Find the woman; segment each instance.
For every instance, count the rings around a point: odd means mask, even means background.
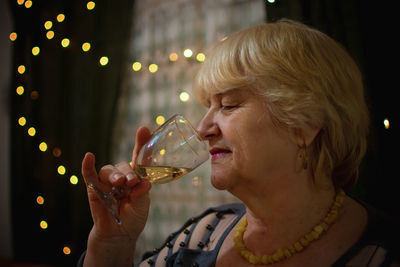
[[[161,247],[146,255],[140,266],[252,266],[256,264],[273,264],[277,266],[356,266],[388,264],[392,259],[394,249],[386,230],[390,225],[366,206],[346,195],[342,190],[351,188],[356,181],[360,162],[365,152],[368,120],[361,75],[355,63],[340,45],[325,35],[302,24],[290,21],[282,21],[253,27],[235,33],[217,45],[202,67],[194,83],[194,88],[200,101],[209,108],[198,128],[200,136],[209,142],[212,163],[211,182],[216,189],[229,191],[243,202],[209,209],[199,216],[188,220],[183,227],[171,235]],[[89,236],[87,252],[81,259],[84,266],[131,266],[137,238],[143,229],[148,215],[150,182],[139,181],[128,163],[104,166],[97,175],[94,165],[94,155],[87,153],[82,164],[82,172],[86,181],[117,186],[125,183],[132,188],[131,194],[120,202],[120,210],[123,226],[118,226],[92,190],[87,190],[94,224]],[[138,130],[132,158],[133,163],[140,148],[150,136],[149,130],[143,127]]]

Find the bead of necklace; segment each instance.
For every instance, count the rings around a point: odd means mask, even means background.
[[[247,218],[244,216],[237,224],[235,233],[234,238],[234,246],[239,255],[240,255],[250,263],[253,264],[270,264],[278,262],[283,260],[289,258],[296,253],[303,251],[308,245],[319,238],[322,234],[328,230],[330,226],[334,223],[337,217],[339,209],[341,207],[345,197],[344,191],[340,189],[336,194],[335,199],[328,212],[325,218],[320,221],[311,231],[302,237],[297,241],[288,247],[279,249],[272,254],[255,254],[248,250],[245,245],[243,241],[243,236],[247,226]]]

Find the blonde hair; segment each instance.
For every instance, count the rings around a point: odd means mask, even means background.
[[[306,148],[313,177],[327,176],[332,177],[335,187],[349,188],[357,181],[359,165],[366,151],[368,128],[368,110],[365,102],[362,76],[356,64],[346,51],[335,41],[319,31],[297,22],[286,20],[259,25],[235,33],[216,45],[204,63],[194,81],[193,87],[196,95],[200,102],[208,106],[209,93],[219,93],[236,88],[250,88],[265,98],[270,115],[276,125],[300,131],[309,128],[317,128],[321,129],[313,142]]]

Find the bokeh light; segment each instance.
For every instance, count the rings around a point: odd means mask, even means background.
[[[154,63],[150,64],[148,68],[151,73],[154,73],[158,71],[158,65]]]
[[[34,127],[30,127],[27,132],[28,132],[28,135],[32,136],[32,137],[36,135],[36,129]]]
[[[54,38],[54,31],[51,31],[51,30],[46,33],[46,38],[49,39],[49,40]]]
[[[24,117],[20,117],[18,120],[18,124],[21,126],[25,126],[26,124],[26,118]]]
[[[19,65],[17,69],[18,73],[23,74],[25,73],[26,69],[27,68],[23,65],[20,65],[20,67]]]
[[[41,142],[39,145],[39,147],[40,151],[44,152],[48,150],[47,149],[48,147],[46,142]]]
[[[9,35],[9,37],[11,41],[15,41],[17,38],[17,33],[13,32]]]
[[[193,55],[193,51],[190,49],[185,49],[183,53],[183,55],[187,58],[189,58]]]
[[[90,50],[91,46],[92,45],[88,42],[86,42],[82,44],[82,49],[84,52],[88,52]]]
[[[47,229],[48,227],[48,223],[44,220],[43,219],[40,223],[40,227],[43,229]]]
[[[109,58],[106,56],[102,56],[104,57],[101,57],[99,61],[101,66],[106,66],[109,62]]]
[[[156,122],[157,125],[162,125],[165,121],[165,117],[161,115],[159,115],[158,117],[157,115]]]
[[[66,255],[70,255],[71,253],[71,249],[67,246],[66,245],[63,249],[63,253]]]
[[[139,62],[134,62],[132,65],[132,69],[135,71],[140,71],[142,67],[142,64]]]
[[[40,53],[40,48],[37,46],[36,46],[32,48],[32,53],[35,57],[36,56]]]
[[[65,15],[61,13],[62,14],[58,14],[56,19],[57,19],[58,22],[63,22],[65,19]]]
[[[16,90],[16,91],[18,95],[22,95],[24,92],[24,87],[22,86],[18,86]]]
[[[61,165],[57,168],[57,171],[60,175],[64,175],[66,172],[66,168],[62,165]]]
[[[187,102],[190,98],[190,97],[189,93],[185,92],[181,92],[179,96],[180,100],[183,102]]]
[[[47,21],[44,23],[44,27],[46,30],[50,30],[51,29],[53,25],[52,21]]]
[[[27,8],[31,8],[33,3],[32,1],[28,0],[25,2],[25,7]]]
[[[170,52],[169,59],[171,62],[174,62],[178,60],[178,54],[174,52],[172,52],[171,54]]]
[[[37,204],[42,205],[44,204],[44,198],[42,196],[38,196],[36,199]]]
[[[389,129],[390,127],[390,123],[388,118],[385,118],[383,122],[385,129]]]
[[[61,156],[62,152],[60,148],[56,147],[55,147],[52,152],[53,156],[58,158],[59,157]]]
[[[76,185],[77,184],[79,180],[77,176],[76,175],[72,175],[70,178],[70,183],[74,185]]]
[[[70,40],[67,38],[63,38],[65,39],[62,39],[61,43],[62,47],[66,48],[67,47],[70,45]]]
[[[159,153],[161,156],[165,155],[166,151],[164,148],[160,150]]]
[[[199,62],[204,62],[206,58],[205,54],[203,53],[198,53],[196,56],[196,60]]]
[[[32,100],[37,100],[39,97],[39,92],[35,90],[33,91],[32,91],[30,95]]]
[[[91,1],[89,1],[86,6],[88,10],[93,10],[95,7],[95,2]]]

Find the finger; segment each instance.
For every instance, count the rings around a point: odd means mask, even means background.
[[[129,187],[132,187],[136,185],[139,181],[139,180],[131,165],[127,162],[121,162],[115,165],[115,166],[120,172],[124,174],[127,180],[126,183]],[[116,186],[114,183],[112,184],[115,186]]]
[[[105,165],[100,169],[99,174],[99,178],[103,184],[105,184],[115,186],[121,186],[126,182],[127,178],[125,174],[119,170],[116,166],[110,165]]]
[[[95,155],[89,152],[87,153],[86,153],[83,160],[82,161],[82,170],[81,168],[82,176],[83,176],[86,183],[86,184],[91,183],[95,185],[96,187],[99,183],[98,176],[97,172],[95,168]]]
[[[131,192],[130,191],[130,196],[131,198],[136,200],[148,193],[152,187],[152,185],[150,181],[148,180],[142,180],[142,181],[138,183],[135,187],[134,186]]]
[[[133,165],[136,161],[137,156],[142,146],[149,140],[150,140],[151,136],[150,130],[146,127],[142,126],[137,130],[136,137],[135,145],[132,154],[132,163]]]

